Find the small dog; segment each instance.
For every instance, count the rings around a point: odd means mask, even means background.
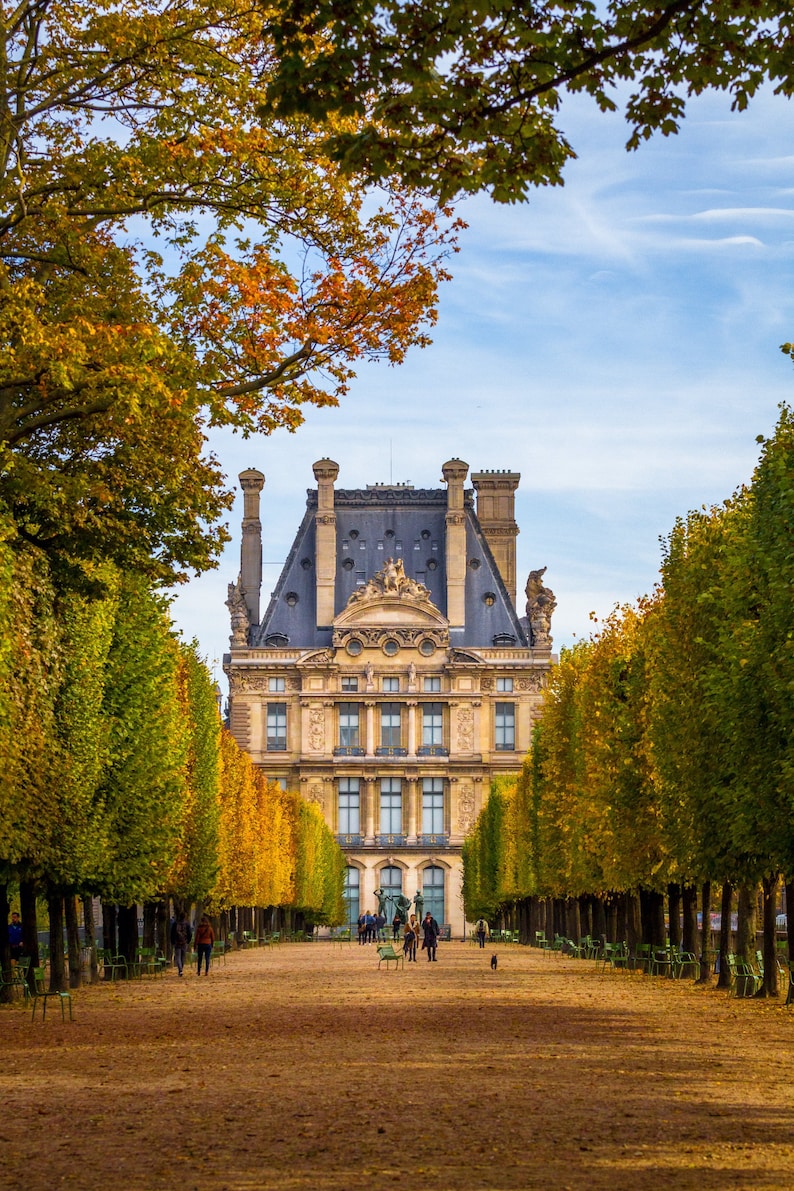
[[[497,970],[498,959],[496,954],[492,954],[490,964],[492,970]]]

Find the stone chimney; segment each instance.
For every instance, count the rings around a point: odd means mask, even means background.
[[[336,552],[336,518],[334,510],[334,484],[339,472],[338,463],[325,458],[313,464],[313,473],[318,485],[318,504],[315,522],[316,622],[318,628],[331,627],[335,614]]]
[[[442,470],[443,479],[448,485],[446,524],[447,617],[451,628],[465,627],[466,534],[464,504],[464,485],[468,472],[468,465],[457,458],[444,464]]]
[[[519,530],[514,518],[515,504],[515,493],[520,481],[520,474],[506,471],[486,471],[472,474],[471,481],[477,493],[477,516],[484,534],[501,574],[514,608],[516,604],[516,540]]]
[[[260,596],[262,577],[262,535],[259,515],[260,507],[260,495],[265,483],[265,475],[256,469],[248,469],[239,474],[239,481],[244,494],[244,509],[242,527],[240,579],[251,626],[258,626],[260,618]]]

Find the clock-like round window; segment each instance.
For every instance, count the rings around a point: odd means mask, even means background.
[[[394,657],[399,651],[400,647],[399,642],[392,638],[388,638],[383,644],[382,648],[385,655],[389,657]]]
[[[349,655],[355,657],[360,655],[363,650],[363,643],[358,638],[351,638],[346,645],[346,650]]]
[[[422,656],[429,657],[435,653],[436,649],[435,643],[429,638],[424,638],[419,645],[419,651]]]

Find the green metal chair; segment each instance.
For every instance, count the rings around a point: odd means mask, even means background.
[[[42,1022],[46,1017],[46,1006],[49,999],[56,998],[60,1004],[62,1015],[62,1020],[65,1021],[65,1005],[68,1001],[70,1022],[73,1020],[72,1003],[71,994],[67,991],[48,991],[45,985],[46,971],[45,967],[38,967],[33,969],[34,986],[32,994],[33,1001],[32,1016],[31,1020],[35,1020],[38,1002],[42,1001]]]

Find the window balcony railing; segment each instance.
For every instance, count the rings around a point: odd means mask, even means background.
[[[423,745],[418,747],[416,755],[425,757],[432,756],[449,756],[449,749],[441,745]]]
[[[406,835],[402,833],[380,833],[375,836],[376,847],[404,846],[406,841]]]
[[[445,847],[448,843],[448,835],[443,833],[436,833],[424,834],[417,835],[417,842],[419,846],[426,847]]]
[[[356,757],[365,755],[365,750],[362,746],[341,745],[335,747],[333,751],[334,756],[351,756]]]
[[[336,842],[343,847],[362,847],[363,837],[360,833],[341,833],[336,835]]]
[[[407,748],[396,746],[383,746],[375,749],[375,755],[378,757],[407,757]]]

